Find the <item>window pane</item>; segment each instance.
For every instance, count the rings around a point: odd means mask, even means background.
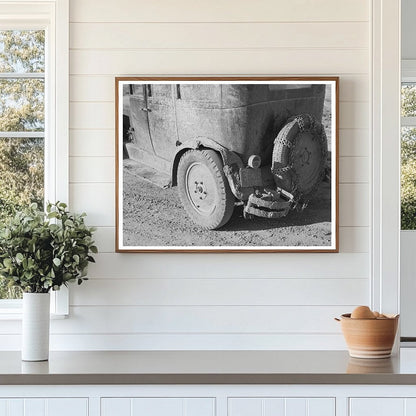
[[[44,191],[44,140],[41,138],[0,138],[0,219],[4,219],[13,214],[13,209],[20,208],[32,202],[36,202],[41,206],[43,205]]]
[[[4,221],[9,217],[17,210],[30,203],[35,202],[42,206],[44,197],[44,140],[39,138],[0,138],[0,223]],[[16,299],[21,298],[22,294],[19,288],[12,287],[8,287],[3,279],[0,279],[0,299]]]
[[[13,286],[15,287],[10,287],[6,284],[5,280],[1,278],[0,281],[0,300],[3,299],[22,299],[23,295],[22,296],[22,291],[20,288]]]
[[[402,83],[401,92],[401,113],[402,117],[412,117],[416,116],[416,83]]]
[[[0,30],[0,75],[5,73],[13,75],[0,78],[0,132],[7,136],[7,132],[43,132],[45,115],[44,105],[45,91],[43,75],[45,71],[45,31],[27,30]],[[0,225],[16,211],[32,202],[36,202],[42,208],[44,197],[44,138],[26,138],[0,137]],[[0,278],[0,299],[20,299],[22,294],[20,289],[7,286],[4,280]],[[29,75],[29,73],[39,73],[40,77]]]
[[[412,230],[416,229],[416,127],[402,127],[401,132],[401,230]]]
[[[30,30],[18,31],[20,30],[0,30],[0,72],[34,73],[45,72],[45,30],[40,30],[36,31]]]
[[[44,80],[40,79],[11,79],[0,79],[0,132],[17,131],[44,131]]]

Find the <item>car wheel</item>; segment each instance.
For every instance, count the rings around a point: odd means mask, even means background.
[[[327,141],[325,132],[323,126],[312,116],[308,114],[302,114],[290,119],[287,123],[280,131],[275,140],[272,158],[273,162],[272,169],[275,179],[277,185],[282,188],[296,195],[305,199],[312,197],[318,186],[323,179],[327,160]]]
[[[190,150],[183,154],[179,162],[178,168],[177,179],[179,194],[182,203],[186,212],[195,223],[206,229],[215,229],[219,228],[228,222],[231,217],[234,207],[234,196],[232,193],[223,171],[223,164],[221,159],[215,151],[207,149],[202,150]]]

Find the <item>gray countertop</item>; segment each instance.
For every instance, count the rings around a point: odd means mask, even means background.
[[[51,352],[49,362],[21,362],[20,352],[0,352],[0,385],[91,384],[416,384],[416,349],[401,349],[400,354],[388,359],[378,359],[374,360],[349,358],[347,351],[115,351]]]

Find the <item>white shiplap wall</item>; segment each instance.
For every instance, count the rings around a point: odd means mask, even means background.
[[[98,227],[97,237],[100,250],[96,265],[90,269],[90,281],[71,291],[69,319],[52,323],[52,347],[59,349],[127,349],[250,348],[261,349],[344,348],[344,342],[333,317],[351,310],[356,304],[369,304],[370,148],[369,112],[371,8],[369,0],[264,0],[214,1],[70,0],[70,202],[72,210],[87,211],[89,223]],[[213,74],[218,75],[317,75],[340,76],[340,254],[114,254],[114,76],[158,74],[183,75]],[[9,327],[10,334],[19,334],[18,324]]]

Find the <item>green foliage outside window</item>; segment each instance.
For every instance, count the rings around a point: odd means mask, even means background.
[[[416,229],[416,128],[410,127],[403,127],[401,137],[401,229],[406,230],[411,230]],[[402,117],[416,117],[416,85],[412,84],[403,84],[402,91],[401,113]]]
[[[37,137],[32,138],[0,137],[0,228],[4,227],[5,220],[13,216],[15,212],[34,203],[43,206],[44,192],[44,139]],[[0,132],[4,133],[11,132],[44,132],[44,80],[40,78],[29,77],[25,78],[14,77],[0,78]],[[0,30],[0,73],[16,74],[35,73],[43,73],[45,69],[45,31],[20,31]],[[15,288],[8,288],[4,280],[0,278],[0,298],[21,298],[21,292]]]

